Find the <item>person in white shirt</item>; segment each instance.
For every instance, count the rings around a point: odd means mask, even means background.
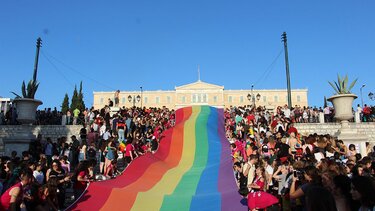
[[[91,109],[88,115],[89,117],[89,123],[92,124],[94,122],[95,114]]]
[[[36,165],[36,169],[33,171],[33,175],[36,181],[41,185],[45,184],[44,183],[44,174],[42,170],[42,163],[38,162]]]
[[[104,132],[105,134],[106,129],[106,125],[104,124],[100,127],[99,134],[101,136],[103,136]]]
[[[285,105],[283,109],[284,116],[287,118],[290,118],[291,112],[287,105]]]
[[[244,164],[243,169],[243,173],[246,178],[247,176],[247,178],[249,190],[252,189],[249,186],[252,184],[255,177],[255,171],[256,169],[255,164],[256,164],[258,160],[258,156],[253,154],[248,158],[248,162]]]
[[[362,121],[363,117],[363,109],[362,108],[358,103],[357,108],[357,112],[359,113],[360,117],[360,121]]]
[[[111,136],[111,135],[108,128],[107,130],[106,128],[106,132],[103,134],[103,138],[106,142]]]
[[[273,186],[272,179],[272,178],[274,171],[273,167],[270,165],[269,164],[269,160],[270,160],[268,156],[267,156],[263,158],[263,165],[265,169],[266,181],[267,181],[266,185],[267,183],[267,188],[265,189],[269,190],[270,186],[272,187]]]
[[[324,118],[325,122],[329,122],[330,120],[330,112],[331,114],[330,107],[328,106],[326,106],[323,111],[324,113]]]

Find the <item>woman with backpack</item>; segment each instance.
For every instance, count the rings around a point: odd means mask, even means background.
[[[97,151],[95,147],[95,144],[93,143],[92,142],[87,151],[87,159],[90,160],[96,160],[96,151]]]

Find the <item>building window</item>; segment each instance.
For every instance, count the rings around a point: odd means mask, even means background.
[[[278,102],[278,96],[274,96],[274,102]]]
[[[301,100],[300,96],[298,94],[297,96],[297,102],[300,102]]]
[[[186,97],[184,96],[182,96],[182,103],[185,103],[186,101]]]
[[[148,98],[146,97],[144,97],[144,103],[148,103]]]
[[[199,94],[192,94],[191,101],[193,103],[206,103],[208,99],[207,94],[201,94],[197,93]]]
[[[240,103],[243,103],[244,99],[244,97],[242,96],[240,96]]]
[[[229,96],[228,98],[228,102],[231,103],[232,101],[232,96]]]
[[[103,98],[100,98],[100,104],[103,104]]]
[[[122,99],[122,104],[125,104],[126,102],[126,98],[124,96]]]
[[[156,97],[156,103],[160,103],[160,98],[158,97]]]
[[[263,102],[266,102],[267,101],[267,97],[265,96],[263,96]]]
[[[171,97],[169,96],[167,96],[167,103],[170,103],[171,101]]]
[[[218,97],[216,96],[213,97],[214,103],[217,103]]]

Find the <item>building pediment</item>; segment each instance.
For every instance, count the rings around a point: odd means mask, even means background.
[[[224,88],[224,86],[221,86],[204,82],[202,81],[196,81],[196,82],[180,86],[175,87],[176,91],[179,90],[205,90],[209,89],[213,90],[213,89],[217,90],[218,89],[223,90]]]

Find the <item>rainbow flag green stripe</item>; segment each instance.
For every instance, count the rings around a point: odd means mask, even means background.
[[[146,155],[137,159],[125,170],[124,174],[114,180],[94,183],[89,186],[85,195],[71,209],[76,210],[203,210],[244,210],[248,208],[240,203],[241,199],[238,193],[234,178],[230,153],[229,144],[225,137],[223,110],[207,106],[195,106],[180,109],[176,111],[176,126],[164,132],[165,137],[162,141],[157,153]]]
[[[209,107],[201,107],[201,110],[198,115],[195,124],[195,134],[193,133],[194,131],[186,131],[190,136],[190,132],[192,136],[192,139],[185,140],[185,142],[195,142],[196,147],[195,148],[194,161],[192,166],[182,177],[173,193],[169,196],[165,196],[162,205],[161,210],[189,210],[192,198],[195,194],[202,173],[206,166],[208,157],[208,148],[207,125],[208,117],[210,113]]]

